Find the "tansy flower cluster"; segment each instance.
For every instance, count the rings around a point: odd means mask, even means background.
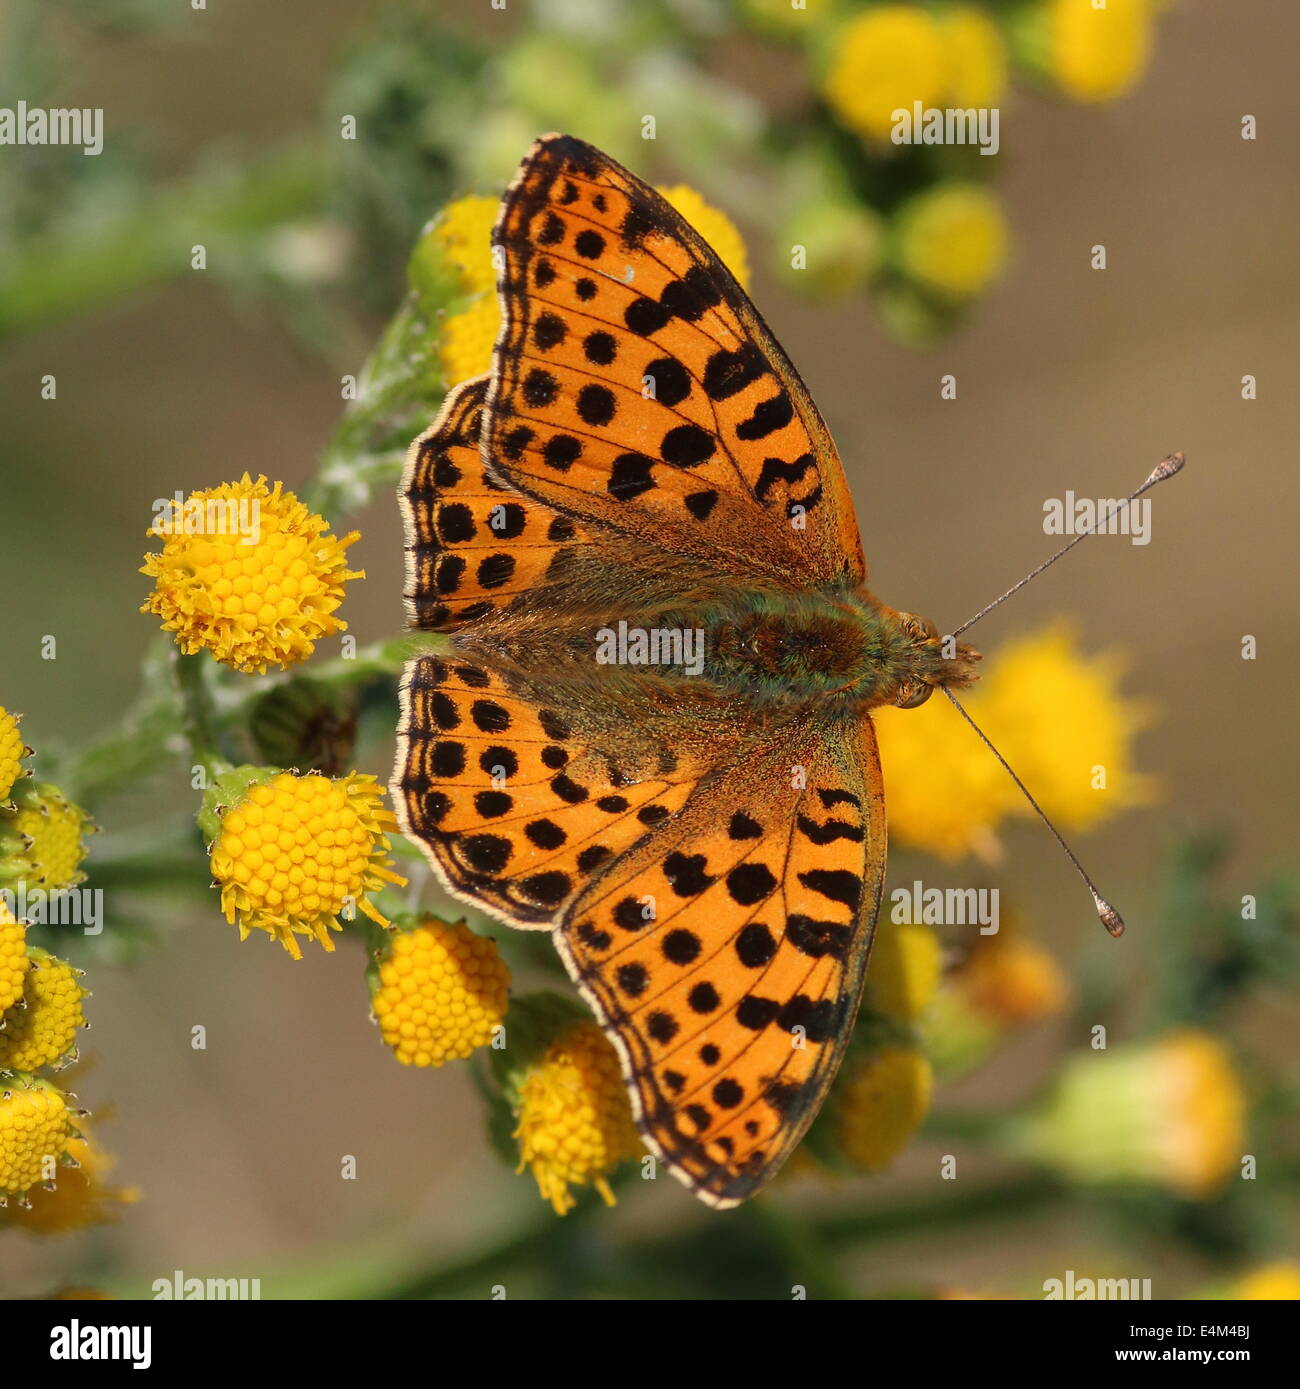
[[[141,572],[155,580],[155,588],[140,611],[156,614],[187,655],[206,650],[222,663],[242,673],[261,673],[271,664],[285,668],[306,659],[320,640],[344,630],[347,625],[335,615],[348,581],[364,577],[364,571],[348,570],[344,552],[360,537],[356,531],[339,540],[329,533],[328,524],[277,482],[272,488],[262,475],[254,482],[246,472],[239,481],[192,493],[183,505],[172,504],[158,515],[148,533],[163,540],[162,551],[148,555]]]
[[[387,884],[405,885],[405,879],[391,870],[388,852],[396,821],[382,803],[384,793],[372,777],[354,773],[338,779],[251,767],[236,768],[214,784],[205,799],[204,824],[217,827],[211,848],[210,865],[227,921],[238,926],[241,941],[253,930],[264,931],[295,959],[301,959],[300,936],[313,937],[327,952],[335,949],[331,934],[342,929],[340,918],[353,920],[359,911],[380,927],[389,924],[367,896]]]
[[[1114,654],[1084,655],[1072,630],[1062,623],[1003,645],[986,658],[987,675],[963,699],[966,708],[1015,769],[1049,815],[1065,830],[1089,829],[1130,808],[1150,803],[1156,797],[1156,785],[1133,766],[1133,738],[1152,718],[1152,710],[1142,702],[1125,698],[1120,691],[1121,661]],[[1007,818],[1033,815],[1015,787],[951,705],[934,700],[916,710],[879,709],[874,714],[888,799],[891,839],[954,861],[970,853],[991,862],[1000,854],[997,832]]]
[[[0,709],[0,880],[0,1228],[16,1227],[45,1234],[106,1218],[120,1194],[99,1184],[93,1170],[78,1168],[92,1153],[75,1125],[81,1114],[72,1098],[41,1073],[58,1071],[77,1060],[77,1034],[86,1024],[82,1002],[89,995],[80,982],[84,972],[29,940],[30,926],[15,913],[10,901],[49,901],[50,895],[71,890],[81,881],[88,818],[55,787],[32,781],[22,762],[33,754],[16,736],[17,719],[5,709]],[[41,1213],[57,1211],[57,1218],[43,1219]]]

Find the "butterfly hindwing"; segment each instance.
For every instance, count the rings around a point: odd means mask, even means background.
[[[503,315],[483,436],[493,468],[522,490],[584,520],[634,534],[653,549],[695,556],[735,574],[800,583],[861,582],[865,569],[852,502],[834,444],[799,376],[741,288],[714,253],[662,196],[599,151],[571,137],[549,136],[536,143],[506,195],[496,230]]]
[[[590,884],[574,903],[556,937],[562,956],[619,1050],[643,1136],[679,1178],[712,1206],[732,1206],[759,1189],[796,1145],[817,1111],[836,1069],[856,1016],[883,881],[886,835],[879,765],[872,723],[866,719],[847,744],[835,731],[814,726],[704,779],[680,814]]]

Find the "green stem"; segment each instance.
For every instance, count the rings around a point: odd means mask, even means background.
[[[233,765],[220,754],[216,728],[214,704],[208,678],[207,663],[209,659],[204,653],[185,655],[178,652],[174,658],[174,671],[183,706],[183,725],[194,763],[204,768],[211,782]]]

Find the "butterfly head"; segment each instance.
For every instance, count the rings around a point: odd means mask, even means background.
[[[889,702],[904,709],[919,707],[940,687],[963,688],[979,678],[976,667],[982,655],[974,648],[940,635],[934,623],[914,614],[887,609],[886,613],[897,639],[894,664],[896,673],[894,696]]]

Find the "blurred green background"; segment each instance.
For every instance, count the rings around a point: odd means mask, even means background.
[[[846,460],[877,593],[950,627],[1045,557],[1044,498],[1121,496],[1173,448],[1189,456],[1185,475],[1155,494],[1152,544],[1096,539],[979,629],[983,649],[1068,612],[1090,650],[1115,645],[1131,656],[1126,690],[1160,707],[1136,754],[1165,797],[1091,834],[1080,851],[1131,924],[1122,943],[1104,940],[1067,865],[1037,827],[1012,830],[1005,861],[985,873],[1074,978],[1101,973],[1136,1007],[1160,983],[1163,960],[1147,924],[1163,912],[1172,847],[1206,828],[1226,837],[1216,887],[1230,904],[1295,864],[1295,488],[1296,177],[1292,62],[1300,15],[1280,0],[1182,0],[1161,15],[1148,71],[1117,101],[1085,106],[1023,81],[1003,103],[1001,155],[964,164],[997,189],[1011,241],[1005,271],[963,312],[901,330],[879,287],[814,299],[772,271],[781,210],[770,204],[826,113],[809,113],[807,72],[740,7],[643,5],[623,56],[671,48],[679,63],[640,74],[650,99],[663,83],[657,141],[643,142],[622,101],[555,82],[534,93],[509,55],[556,32],[583,7],[224,1],[203,11],[145,1],[98,4],[0,4],[0,102],[104,107],[105,154],[0,148],[0,390],[3,407],[3,700],[39,751],[76,748],[113,723],[132,698],[155,623],[137,613],[148,587],[138,572],[153,498],[259,471],[292,487],[307,479],[340,418],[339,374],[356,369],[401,295],[403,259],[422,223],[452,195],[494,194],[531,137],[552,124],[604,143],[658,183],[688,181],[733,216],[749,242],[756,300],[812,390]],[[263,1294],[429,1292],[482,1297],[504,1277],[513,1293],[787,1296],[792,1275],[852,1293],[1030,1291],[1068,1269],[1156,1278],[1159,1294],[1183,1296],[1297,1244],[1295,1182],[1271,1190],[1266,1210],[1132,1215],[1022,1185],[1004,1160],[947,1132],[923,1133],[885,1176],[789,1185],[754,1212],[715,1216],[669,1181],[624,1186],[617,1210],[574,1215],[561,1230],[531,1184],[491,1157],[466,1069],[416,1073],[396,1067],[369,1020],[358,950],[291,961],[259,940],[245,944],[191,893],[120,962],[66,948],[92,971],[91,1028],[73,1086],[92,1110],[113,1109],[96,1134],[144,1198],[116,1225],[55,1241],[1,1234],[0,1295],[29,1296],[72,1282],[139,1294],[168,1273],[263,1278]],[[344,616],[361,644],[393,636],[401,626],[402,545],[396,501],[386,489],[336,529],[361,528]],[[1011,1110],[1087,1039],[1065,1014],[1021,1032],[978,1072],[940,1091],[938,1112]],[[1292,1064],[1298,1033],[1293,991],[1258,982],[1217,1015],[1249,1081]],[[100,839],[194,806],[179,763],[115,809]],[[357,765],[386,778],[390,747],[370,738]],[[731,1223],[716,1265],[700,1266],[698,1244]],[[963,1153],[960,1181],[940,1183],[938,1155]],[[364,139],[345,148],[339,120],[360,115]],[[191,242],[208,245],[208,270],[189,269]],[[342,1155],[357,1156],[357,1180],[339,1180]],[[1107,270],[1088,267],[1093,244],[1107,245]],[[1259,139],[1241,140],[1243,114],[1257,116]],[[1240,659],[1245,633],[1258,638],[1259,659]],[[952,373],[958,399],[940,399],[940,376]]]

